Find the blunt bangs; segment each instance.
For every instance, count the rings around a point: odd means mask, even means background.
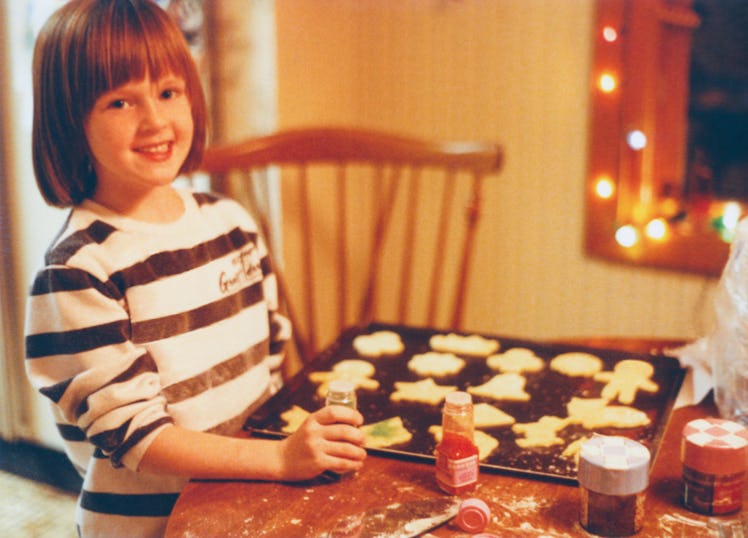
[[[182,35],[165,12],[149,0],[111,2],[88,26],[86,39],[81,42],[80,57],[85,58],[80,67],[78,78],[85,93],[86,112],[90,111],[96,99],[102,94],[131,81],[143,79],[148,73],[155,80],[168,73],[183,76],[188,85],[191,97],[194,82],[190,76],[192,61],[184,44]],[[152,4],[151,9],[135,9],[133,3]]]

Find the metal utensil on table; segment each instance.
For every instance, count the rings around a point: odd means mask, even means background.
[[[435,497],[431,498],[389,504],[385,506],[375,507],[346,517],[338,522],[329,532],[323,534],[318,538],[406,538],[419,536],[429,530],[438,526],[457,515],[460,503],[460,499],[453,497]]]

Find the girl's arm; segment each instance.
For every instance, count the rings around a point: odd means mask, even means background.
[[[296,433],[280,441],[254,438],[236,438],[189,430],[176,426],[163,428],[146,451],[140,463],[139,470],[155,473],[176,475],[193,478],[232,479],[255,479],[288,481],[310,479],[327,470],[342,473],[359,469],[363,464],[366,454],[363,445],[363,433],[356,427],[362,424],[363,418],[359,412],[342,406],[326,406],[309,416]]]

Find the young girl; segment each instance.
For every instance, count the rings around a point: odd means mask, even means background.
[[[29,295],[26,341],[28,374],[34,386],[49,398],[70,459],[85,477],[76,519],[82,536],[160,536],[179,492],[188,478],[295,480],[311,478],[325,470],[345,472],[360,468],[365,457],[359,412],[340,406],[324,407],[309,418],[297,433],[281,441],[234,437],[249,415],[279,387],[283,344],[290,332],[287,320],[277,313],[276,282],[255,223],[239,205],[226,198],[175,189],[171,183],[179,173],[193,171],[200,162],[205,136],[205,104],[196,69],[180,31],[166,13],[150,0],[71,0],[50,17],[37,40],[34,57],[33,157],[38,186],[48,204],[72,208],[65,226],[50,247]]]

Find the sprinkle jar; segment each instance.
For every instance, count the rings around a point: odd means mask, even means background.
[[[340,405],[354,409],[357,409],[357,399],[355,389],[355,385],[351,381],[343,379],[337,379],[330,382],[326,398],[326,405]]]
[[[739,511],[742,507],[742,503],[748,452],[748,429],[742,425],[728,420],[713,418],[692,420],[684,427],[681,445],[681,460],[683,464],[683,503],[686,508],[698,513],[710,515],[721,515]]]
[[[650,451],[640,443],[624,437],[598,435],[583,444],[580,451],[578,478],[580,489],[580,523],[590,533],[602,536],[626,536],[638,532],[643,524],[645,492],[649,482]]]

